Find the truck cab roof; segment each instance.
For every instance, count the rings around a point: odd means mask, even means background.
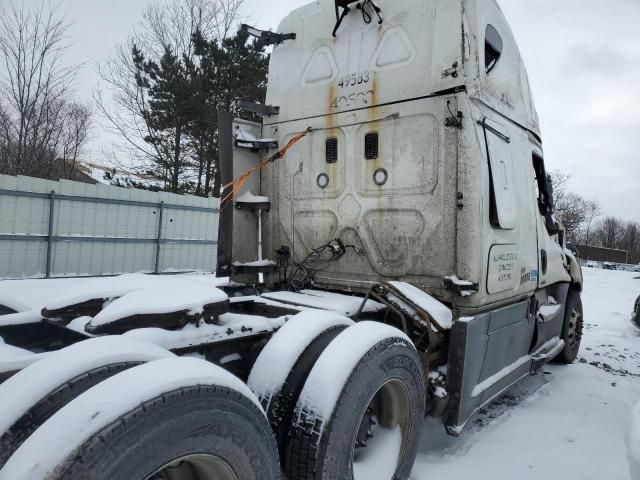
[[[375,18],[367,24],[361,11],[353,6],[333,38],[332,33],[336,24],[336,4],[334,0],[319,0],[291,12],[280,24],[278,33],[296,33],[296,39],[275,47],[271,61],[267,102],[281,107],[279,122],[326,115],[435,95],[444,91],[464,88],[472,98],[487,105],[540,137],[540,128],[523,60],[509,25],[495,0],[428,0],[378,1],[383,21],[380,25]],[[343,92],[335,86],[341,82],[349,87]]]

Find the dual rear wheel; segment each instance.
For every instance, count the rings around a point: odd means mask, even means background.
[[[419,426],[424,415],[425,398],[422,366],[414,346],[399,330],[375,322],[354,323],[345,317],[308,312],[290,320],[272,339],[257,361],[248,384],[256,394],[229,373],[207,362],[190,358],[138,359],[134,363],[122,358],[122,368],[99,367],[101,375],[72,375],[49,396],[35,404],[37,412],[51,397],[60,400],[32,424],[21,419],[12,430],[11,456],[0,472],[0,478],[64,480],[107,480],[117,478],[136,480],[276,480],[284,474],[288,480],[407,480],[416,456]]]
[[[408,478],[416,456],[419,427],[424,417],[425,394],[422,366],[415,348],[406,336],[397,329],[374,322],[348,323],[337,327],[330,322],[322,332],[322,318],[315,318],[318,334],[295,360],[284,353],[292,336],[288,330],[305,327],[305,318],[294,318],[271,340],[273,348],[263,351],[253,371],[261,371],[264,365],[278,365],[289,372],[283,385],[270,385],[268,395],[258,388],[258,395],[262,400],[279,440],[280,454],[284,472],[288,479],[321,480],[399,480]],[[259,384],[252,372],[249,387]]]

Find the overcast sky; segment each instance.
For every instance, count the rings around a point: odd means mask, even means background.
[[[546,160],[549,169],[559,169],[572,176],[570,188],[588,198],[598,199],[606,212],[626,219],[640,221],[640,78],[640,0],[500,0],[502,7],[511,24],[527,65],[541,121]],[[75,61],[87,62],[78,82],[79,94],[90,101],[92,89],[99,85],[94,66],[113,52],[115,44],[124,41],[148,0],[60,0],[62,12],[75,22],[70,33],[75,43],[68,54]],[[256,26],[275,29],[280,21],[291,9],[306,4],[308,0],[246,0],[245,13]],[[101,161],[101,149],[108,140],[96,127],[90,153],[94,161]]]

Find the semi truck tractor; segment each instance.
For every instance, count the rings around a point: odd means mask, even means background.
[[[7,311],[0,328],[5,347],[21,353],[0,362],[0,480],[272,480],[406,480],[411,475],[425,416],[437,417],[448,434],[458,436],[478,411],[551,360],[571,364],[578,354],[583,326],[581,265],[567,248],[563,227],[554,215],[553,188],[545,169],[542,136],[525,66],[510,28],[496,0],[318,0],[290,13],[275,32],[242,28],[272,46],[266,101],[258,105],[238,99],[233,112],[218,112],[220,165],[224,187],[221,200],[216,285],[192,277],[136,275],[82,281],[45,306],[35,324]]]

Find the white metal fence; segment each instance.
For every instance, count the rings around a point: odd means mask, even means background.
[[[166,273],[180,271],[215,271],[217,252],[219,200],[211,199],[65,181],[55,182],[27,177],[13,177],[0,175],[0,278],[14,278],[109,275],[133,272]]]

